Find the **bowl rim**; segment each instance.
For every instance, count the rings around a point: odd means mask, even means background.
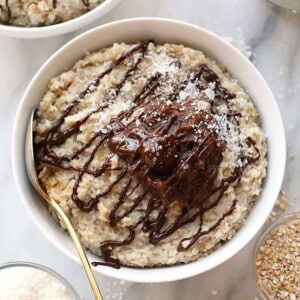
[[[121,2],[123,0],[104,0],[104,2],[100,3],[97,7],[79,16],[64,22],[59,23],[51,25],[43,26],[25,27],[21,26],[0,24],[0,34],[15,37],[27,39],[34,38],[45,38],[53,36],[59,36],[59,35],[75,31],[96,20],[102,17]]]
[[[26,193],[23,193],[22,186],[18,178],[18,174],[17,151],[14,147],[16,143],[18,127],[18,120],[22,113],[22,109],[26,101],[27,95],[33,87],[35,82],[43,71],[52,61],[57,56],[64,52],[66,48],[76,43],[86,36],[91,35],[95,32],[114,26],[123,26],[129,23],[137,23],[150,22],[151,24],[157,22],[170,26],[175,25],[182,26],[186,29],[192,29],[196,30],[202,34],[209,35],[223,45],[230,48],[247,66],[263,84],[265,90],[274,106],[277,121],[279,122],[277,136],[281,137],[281,143],[276,147],[280,147],[281,159],[278,163],[279,176],[277,176],[277,186],[273,186],[273,196],[278,195],[283,178],[286,159],[286,143],[284,129],[281,115],[274,97],[270,89],[261,74],[243,54],[237,49],[221,38],[207,30],[195,25],[184,22],[171,19],[161,18],[150,18],[134,18],[121,20],[109,23],[92,29],[76,37],[67,43],[53,54],[42,66],[37,72],[26,89],[18,108],[14,123],[12,139],[12,161],[14,177],[19,192],[26,208],[34,222],[44,235],[52,244],[66,255],[79,263],[79,258],[65,247],[57,243],[51,235],[47,233],[46,229],[38,223],[33,213],[30,208],[29,203],[26,199]],[[137,282],[166,282],[188,278],[208,271],[214,268],[228,260],[236,254],[249,243],[263,225],[275,202],[275,196],[273,203],[268,203],[264,218],[260,218],[256,223],[256,231],[251,230],[251,234],[239,238],[239,243],[235,242],[236,246],[233,251],[227,251],[226,255],[220,256],[217,262],[215,261],[208,265],[207,263],[200,271],[197,265],[202,258],[187,264],[156,268],[150,268],[150,270],[159,270],[164,276],[145,275],[148,269],[143,269],[122,267],[121,269],[132,269],[136,270],[136,274],[128,276],[127,272],[108,268],[92,268],[98,273],[119,279]],[[229,244],[233,245],[236,240],[233,238],[220,248],[227,248]],[[239,231],[247,226],[245,225],[237,231]],[[212,254],[203,259],[208,259]]]
[[[36,263],[29,261],[11,261],[9,262],[0,264],[0,272],[3,270],[12,268],[17,267],[25,267],[30,268],[37,269],[49,274],[55,278],[61,283],[70,291],[72,292],[72,296],[79,300],[81,299],[79,295],[75,289],[70,283],[70,282],[57,272],[50,268],[46,266]]]

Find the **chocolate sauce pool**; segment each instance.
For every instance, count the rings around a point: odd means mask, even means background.
[[[212,114],[196,108],[190,100],[177,101],[180,92],[191,82],[198,80],[204,84],[198,86],[199,91],[205,89],[208,83],[215,83],[216,100],[226,103],[228,110],[227,118],[239,126],[240,113],[230,108],[230,100],[236,96],[223,88],[217,75],[206,65],[201,65],[184,80],[171,88],[172,92],[165,96],[166,103],[157,105],[154,100],[158,97],[157,91],[165,79],[159,72],[148,78],[139,94],[135,96],[129,109],[123,111],[107,125],[100,129],[79,149],[70,155],[58,156],[53,149],[65,143],[67,139],[80,132],[80,127],[94,114],[108,109],[120,92],[125,84],[134,74],[145,57],[150,42],[146,41],[133,47],[93,80],[65,110],[41,142],[35,145],[36,165],[47,164],[66,170],[77,171],[77,177],[71,196],[75,204],[84,212],[89,212],[96,208],[101,198],[110,194],[118,183],[122,182],[124,186],[115,205],[109,215],[110,227],[117,227],[121,220],[136,210],[142,202],[146,202],[146,207],[142,212],[140,219],[133,225],[127,227],[128,237],[123,240],[106,240],[99,246],[105,263],[92,263],[119,268],[121,263],[113,257],[113,248],[130,244],[134,240],[137,227],[149,234],[149,242],[155,245],[186,224],[197,221],[200,226],[194,235],[185,237],[179,242],[178,251],[186,251],[201,237],[216,229],[224,219],[233,212],[238,199],[233,200],[230,208],[209,228],[205,230],[202,227],[205,213],[218,205],[227,189],[238,184],[246,167],[259,159],[260,154],[251,137],[246,139],[247,145],[255,150],[256,155],[252,157],[240,153],[239,158],[240,162],[229,177],[223,179],[216,187],[215,182],[227,142],[216,133],[218,125]],[[127,70],[123,78],[117,85],[114,98],[105,99],[99,107],[65,130],[61,129],[66,117],[70,115],[80,102],[100,84],[103,77],[120,65],[126,65]],[[116,172],[116,180],[87,202],[79,198],[78,189],[84,175],[89,174],[96,178],[106,173],[104,172]],[[108,155],[100,168],[91,170],[90,166],[99,148],[106,144],[112,153]],[[71,167],[70,161],[76,158],[88,148],[93,150],[82,168]],[[167,214],[173,202],[180,206],[180,212],[172,223],[168,223]],[[124,165],[116,167],[112,166],[112,155],[118,155]],[[130,198],[132,205],[120,214],[120,208]],[[143,190],[132,200],[133,194],[139,189]],[[142,113],[134,115],[138,108],[143,108]],[[139,55],[137,60],[130,59],[133,55]],[[181,67],[179,61],[176,66]]]

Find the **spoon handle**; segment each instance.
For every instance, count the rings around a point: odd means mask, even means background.
[[[95,278],[93,274],[89,263],[84,249],[83,248],[75,231],[70,221],[64,212],[58,204],[58,203],[53,200],[52,200],[47,197],[48,203],[51,205],[61,218],[65,224],[68,231],[74,243],[80,258],[86,274],[88,278],[89,282],[94,294],[96,300],[103,300],[102,296]]]

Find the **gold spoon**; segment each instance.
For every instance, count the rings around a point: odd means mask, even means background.
[[[26,134],[25,153],[25,157],[27,173],[30,180],[32,184],[35,189],[49,205],[53,208],[63,221],[74,243],[80,258],[96,300],[103,300],[102,296],[95,278],[93,274],[85,252],[73,227],[70,221],[66,215],[57,202],[50,198],[44,191],[41,187],[38,179],[35,164],[33,146],[33,124],[34,114],[35,110],[33,110],[30,116],[29,120]]]

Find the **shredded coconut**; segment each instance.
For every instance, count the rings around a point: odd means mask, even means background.
[[[151,69],[150,72],[153,76],[154,75],[157,73],[161,73],[159,74],[165,75],[168,73],[173,73],[177,72],[178,68],[176,66],[174,59],[169,56],[165,53],[161,53],[161,54],[156,56],[152,63]]]
[[[248,59],[252,61],[254,59],[254,55],[250,46],[250,45],[247,44],[246,41],[243,29],[240,27],[238,27],[237,30],[235,37],[228,36],[224,37],[225,40],[233,45],[241,51]]]
[[[50,274],[44,271],[34,268],[25,266],[23,267],[13,267],[1,270],[0,271],[0,299],[7,300],[50,300],[74,300],[76,299],[71,291],[62,283],[56,278]],[[48,296],[51,295],[51,298]]]
[[[205,95],[211,100],[213,100],[215,97],[215,91],[212,89],[208,88],[204,90]]]
[[[105,299],[110,300],[123,300],[127,291],[134,283],[122,280],[120,281],[109,281],[107,288]]]

